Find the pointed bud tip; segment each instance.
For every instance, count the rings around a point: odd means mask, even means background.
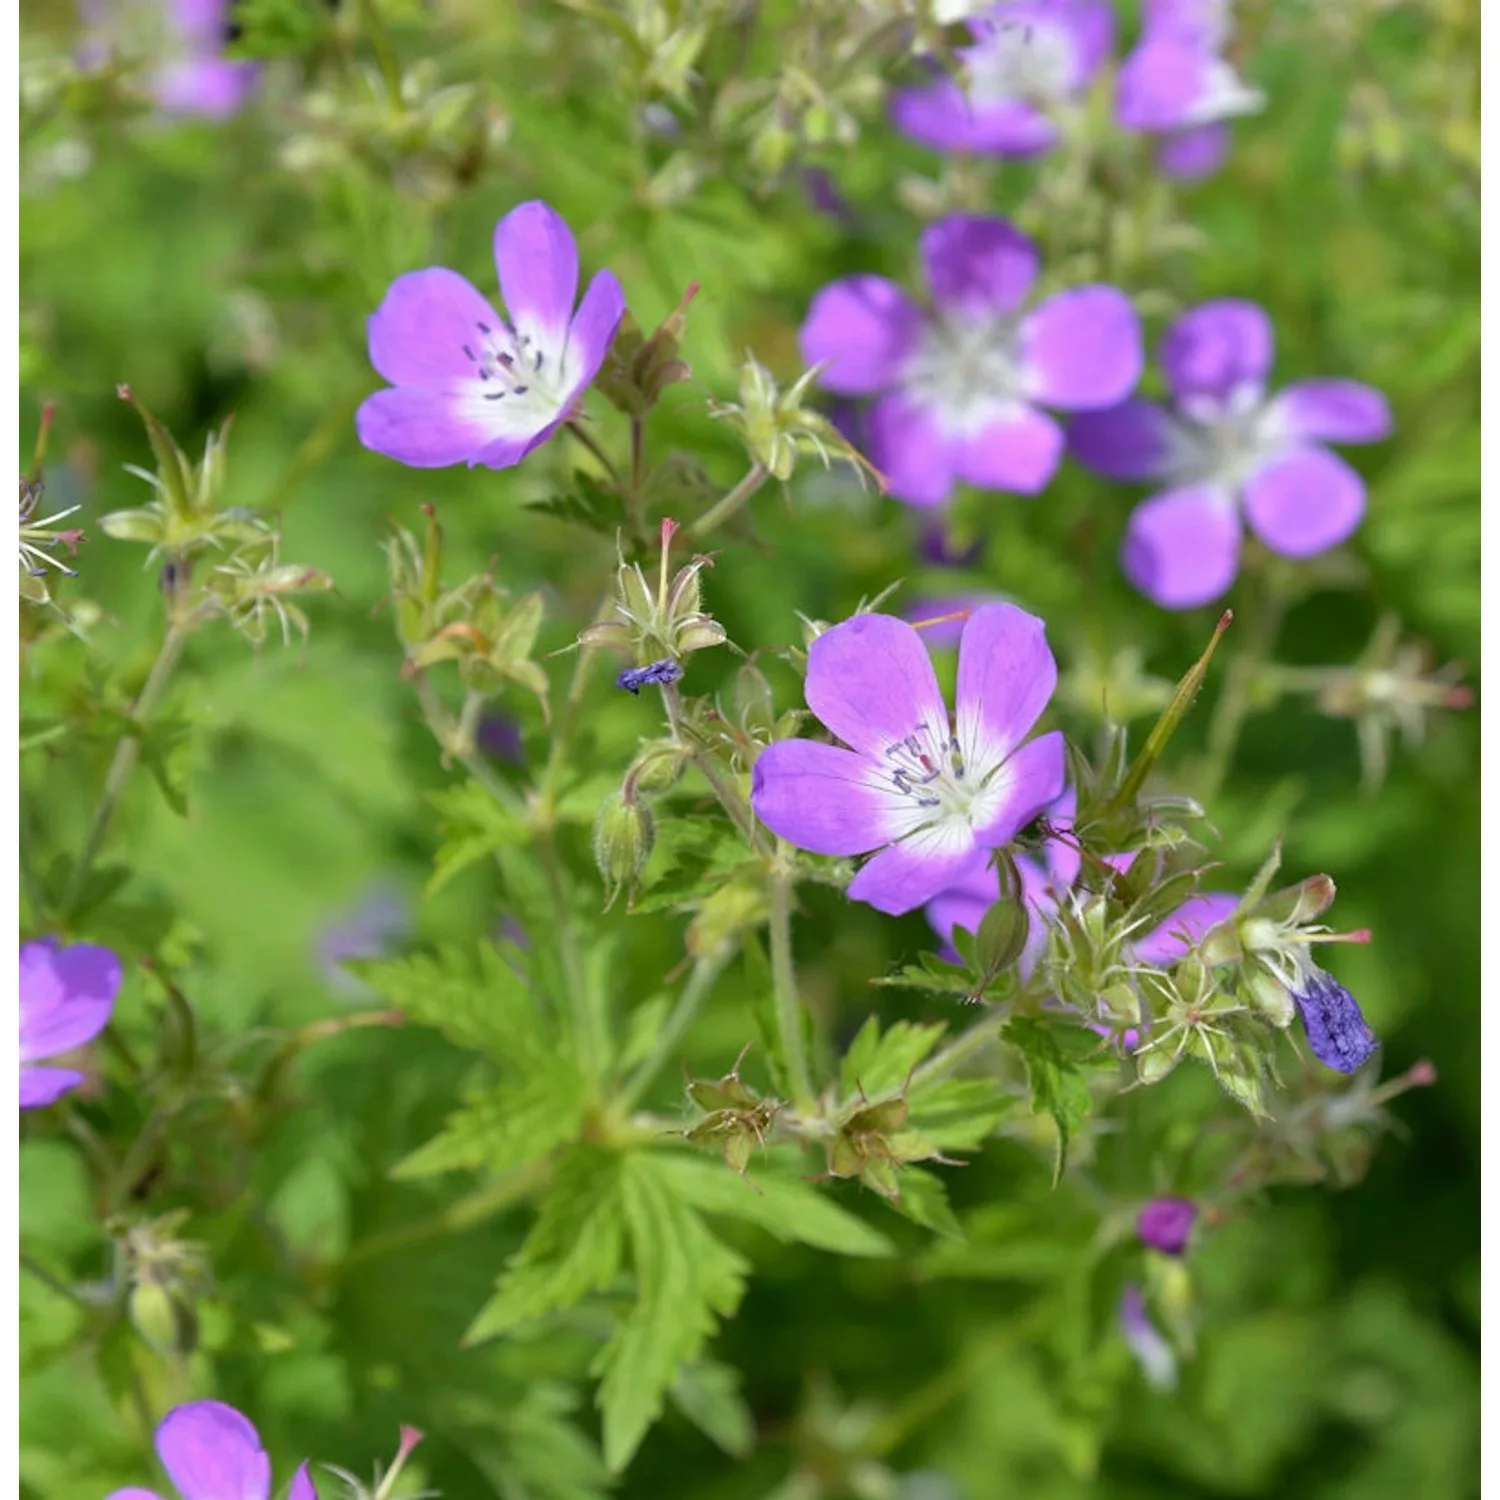
[[[129,384],[123,382],[116,385],[116,393],[118,398],[128,403],[134,401],[133,391]]]
[[[1428,1059],[1423,1058],[1416,1063],[1407,1071],[1406,1080],[1409,1085],[1415,1087],[1422,1087],[1434,1085],[1438,1080],[1439,1076],[1434,1064]]]
[[[1232,609],[1226,609],[1219,618],[1215,628],[1215,634],[1220,635],[1226,631],[1233,622],[1234,618],[1234,613]]]
[[[425,1433],[413,1426],[402,1424],[399,1429],[400,1441],[399,1453],[403,1457],[408,1454],[425,1439]]]

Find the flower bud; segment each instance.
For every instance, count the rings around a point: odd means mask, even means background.
[[[1292,997],[1284,984],[1261,965],[1247,967],[1242,982],[1242,994],[1247,1004],[1254,1013],[1278,1029],[1283,1030],[1290,1026],[1295,1013]]]
[[[188,1303],[163,1286],[153,1282],[141,1282],[132,1288],[127,1298],[127,1314],[134,1329],[148,1346],[159,1354],[186,1357],[196,1349],[198,1333],[197,1319]]]
[[[650,812],[644,805],[617,792],[611,795],[600,807],[593,829],[593,849],[596,863],[606,887],[606,909],[613,903],[621,889],[628,888],[632,893],[650,854],[654,841],[654,821]]]

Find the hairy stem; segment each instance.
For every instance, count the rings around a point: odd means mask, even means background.
[[[622,477],[617,467],[608,455],[579,420],[570,420],[564,424],[567,432],[596,459],[608,474],[612,483],[618,488],[624,487]]]
[[[1010,1017],[1009,1010],[996,1007],[965,1031],[936,1052],[914,1072],[910,1085],[915,1088],[941,1077],[972,1057],[984,1051],[996,1041]]]
[[[694,730],[683,720],[681,700],[675,683],[662,684],[663,701],[674,739],[688,750],[693,763],[708,782],[721,805],[740,831],[754,847],[758,841],[758,830],[752,810],[737,788],[732,784]]]
[[[731,518],[761,487],[770,476],[769,470],[757,460],[739,482],[719,501],[688,528],[688,534],[695,539],[703,537]]]
[[[812,1082],[802,1032],[803,1011],[798,992],[793,960],[791,936],[791,885],[787,875],[779,869],[772,872],[769,884],[771,961],[777,1025],[795,1108],[799,1114],[810,1115],[816,1111],[816,1095]]]

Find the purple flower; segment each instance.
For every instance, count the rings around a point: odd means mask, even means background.
[[[1228,152],[1227,120],[1263,109],[1265,94],[1242,81],[1222,54],[1232,32],[1226,0],[1159,0],[1148,7],[1141,41],[1121,64],[1117,81],[1115,117],[1124,129],[1160,136],[1159,165],[1168,176],[1198,179],[1217,170]]]
[[[259,80],[260,68],[251,61],[225,59],[221,54],[229,38],[232,0],[136,0],[122,5],[118,0],[80,0],[79,10],[86,30],[78,58],[85,67],[103,67],[114,48],[118,33],[139,21],[155,66],[148,83],[163,113],[224,119],[238,112]]]
[[[1300,1015],[1312,1051],[1325,1066],[1344,1074],[1353,1073],[1378,1049],[1379,1043],[1364,1018],[1357,1002],[1351,993],[1321,969],[1310,968],[1301,987],[1292,997]]]
[[[878,851],[857,873],[847,894],[893,916],[914,910],[982,864],[1062,792],[1064,772],[1063,738],[1058,731],[1024,742],[1055,690],[1056,668],[1042,621],[1007,603],[977,609],[965,627],[959,651],[956,722],[951,720],[925,646],[909,623],[882,614],[858,615],[826,631],[810,645],[805,690],[808,708],[848,749],[803,739],[777,741],[762,751],[753,768],[752,803],[756,814],[775,834],[810,852],[848,857]]]
[[[986,604],[1003,601],[996,594],[976,592],[952,595],[942,598],[922,598],[912,601],[905,610],[903,617],[916,628],[928,620],[938,622],[921,629],[920,633],[930,650],[953,650],[959,646],[967,621],[962,612],[968,611],[969,615]]]
[[[1151,1321],[1139,1285],[1127,1284],[1123,1291],[1118,1312],[1118,1320],[1122,1336],[1148,1382],[1159,1390],[1172,1390],[1177,1383],[1177,1361],[1171,1346]]]
[[[877,397],[865,418],[869,458],[888,479],[890,494],[913,505],[931,507],[946,500],[959,480],[984,488],[1036,494],[1052,479],[1065,444],[1062,431],[1040,406],[1076,411],[1114,406],[1134,388],[1143,367],[1139,321],[1126,296],[1115,288],[1096,284],[1067,289],[1022,312],[1039,267],[1034,244],[1003,219],[955,214],[932,224],[922,233],[921,252],[934,307],[925,311],[887,278],[860,274],[833,282],[816,294],[800,334],[804,362],[822,364],[821,382],[836,395]]]
[[[512,466],[547,440],[568,417],[602,365],[625,309],[623,290],[612,271],[597,272],[574,313],[579,268],[575,240],[563,219],[544,202],[534,201],[518,205],[499,222],[493,239],[500,289],[512,321],[506,324],[467,279],[445,268],[430,268],[398,276],[368,324],[369,354],[376,371],[393,385],[368,397],[357,411],[357,430],[364,446],[413,467],[430,468],[465,463],[498,469]]]
[[[1113,43],[1113,13],[1106,0],[1011,0],[989,8],[967,24],[974,43],[957,51],[966,73],[966,85],[948,77],[926,87],[897,91],[891,105],[891,120],[904,135],[938,150],[1029,156],[1046,150],[1058,141],[1058,131],[1048,112],[1082,93],[1103,63]]]
[[[1197,1217],[1197,1207],[1189,1200],[1169,1197],[1153,1199],[1142,1208],[1137,1219],[1137,1234],[1145,1245],[1162,1253],[1173,1257],[1182,1255]]]
[[[272,1485],[270,1460],[252,1423],[234,1408],[217,1401],[205,1400],[178,1406],[169,1411],[156,1430],[155,1445],[160,1462],[182,1500],[270,1500]],[[315,1488],[305,1461],[294,1474],[286,1500],[318,1500]],[[134,1486],[114,1491],[106,1500],[163,1500],[157,1492]]]
[[[642,686],[668,684],[678,681],[684,675],[681,664],[669,658],[638,667],[624,669],[617,675],[616,686],[638,696]]]
[[[412,930],[411,902],[403,890],[390,882],[372,887],[352,909],[329,924],[320,935],[316,949],[317,962],[331,986],[350,997],[368,993],[366,986],[343,969],[342,965],[349,960],[381,957],[405,940]]]
[[[84,944],[63,948],[50,938],[21,945],[19,959],[20,1109],[48,1106],[83,1081],[85,1074],[74,1069],[34,1066],[38,1062],[83,1046],[99,1034],[108,1022],[122,978],[121,960],[108,948]]]
[[[497,759],[517,764],[523,763],[525,758],[521,728],[517,721],[502,712],[486,712],[481,718],[476,733],[476,745],[480,750]]]
[[[1386,398],[1369,386],[1342,378],[1298,381],[1271,397],[1265,388],[1273,356],[1273,331],[1265,311],[1249,301],[1223,300],[1201,305],[1180,317],[1168,330],[1158,356],[1175,401],[1170,409],[1138,399],[1076,417],[1069,427],[1070,448],[1083,463],[1112,479],[1162,481],[1165,487],[1140,505],[1130,518],[1121,565],[1135,587],[1165,609],[1187,609],[1217,600],[1229,589],[1238,571],[1242,530],[1241,515],[1264,544],[1286,558],[1308,558],[1344,542],[1357,529],[1365,508],[1365,487],[1358,474],[1323,444],[1377,442],[1392,429]]]

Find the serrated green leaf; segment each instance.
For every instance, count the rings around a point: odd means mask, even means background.
[[[738,1372],[713,1360],[682,1368],[670,1391],[671,1402],[701,1431],[726,1453],[735,1458],[745,1458],[754,1448],[755,1428],[754,1417],[739,1390],[740,1378]]]
[[[949,1204],[946,1186],[938,1176],[923,1169],[909,1165],[901,1168],[897,1177],[898,1195],[891,1203],[891,1207],[908,1219],[949,1239],[963,1240],[964,1231]]]
[[[637,1303],[601,1353],[594,1370],[602,1376],[598,1399],[603,1415],[603,1446],[606,1465],[615,1474],[621,1472],[662,1410],[665,1397],[684,1365],[696,1360],[721,1320],[737,1311],[750,1267],[744,1259],[715,1238],[692,1207],[676,1193],[661,1156],[642,1153],[624,1158],[620,1178],[620,1201],[628,1228],[637,1284]]]
[[[843,1092],[847,1098],[862,1091],[870,1100],[903,1089],[914,1068],[930,1053],[946,1030],[942,1023],[924,1024],[897,1021],[882,1033],[877,1018],[870,1016],[845,1055],[841,1069]]]
[[[441,842],[434,858],[434,870],[424,893],[429,898],[443,888],[462,870],[505,849],[517,847],[529,841],[531,831],[520,814],[502,806],[479,782],[471,780],[457,786],[432,793],[429,798],[441,816],[438,831]]]
[[[1066,1056],[1053,1032],[1041,1022],[1028,1018],[1017,1018],[1006,1027],[1004,1037],[1021,1051],[1031,1089],[1034,1112],[1051,1114],[1057,1128],[1058,1146],[1054,1169],[1054,1186],[1065,1169],[1069,1142],[1087,1117],[1091,1106],[1091,1096],[1085,1076],[1077,1064]]]
[[[891,1240],[799,1178],[760,1172],[748,1183],[722,1163],[679,1154],[661,1155],[657,1168],[671,1183],[675,1192],[701,1212],[735,1218],[764,1227],[783,1242],[799,1242],[835,1253],[863,1257],[880,1257],[895,1253]]]
[[[1014,1095],[1002,1092],[995,1082],[986,1078],[962,1079],[947,1078],[913,1090],[908,1100],[911,1111],[911,1122],[936,1150],[974,1149],[989,1137],[998,1121],[1017,1108],[1019,1102]]]

